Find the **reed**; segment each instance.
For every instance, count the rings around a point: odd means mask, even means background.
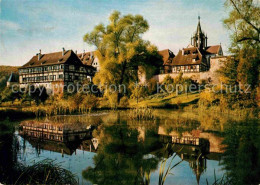
[[[175,154],[173,155],[168,158],[163,160],[160,166],[159,174],[159,178],[158,185],[164,185],[166,179],[169,174],[174,175],[172,174],[174,173],[170,172],[184,160],[181,160],[175,164],[173,165],[172,166],[173,161],[177,155],[177,153],[173,153]],[[167,168],[166,169],[166,164],[169,159],[170,159],[170,161]],[[167,144],[165,149],[167,150],[169,143]],[[182,150],[182,149],[183,148],[179,149]]]
[[[31,166],[25,167],[21,164],[19,168],[20,174],[15,183],[16,184],[78,184],[78,183],[74,174],[73,174],[69,171],[61,167],[60,164],[54,162],[53,160],[46,159],[39,162],[38,162]]]
[[[151,108],[143,107],[140,108],[139,106],[138,108],[132,109],[129,111],[128,117],[133,120],[154,120],[156,119],[153,113],[153,110]]]

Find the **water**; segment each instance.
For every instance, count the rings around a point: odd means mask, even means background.
[[[53,160],[76,175],[79,184],[143,184],[148,175],[150,184],[159,184],[160,169],[165,163],[164,175],[169,167],[176,165],[167,176],[164,184],[208,184],[213,184],[216,179],[222,179],[235,184],[253,184],[259,182],[260,162],[259,124],[257,120],[252,121],[238,120],[238,118],[226,117],[222,115],[207,115],[188,112],[180,112],[168,110],[154,110],[156,120],[140,121],[128,119],[129,111],[105,112],[79,116],[59,116],[46,119],[21,121],[17,125],[13,135],[16,147],[11,152],[15,159],[12,165],[19,163],[30,165],[47,158]],[[2,147],[1,152],[7,149]],[[4,165],[2,161],[0,165]]]

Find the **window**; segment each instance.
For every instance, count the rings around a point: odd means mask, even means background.
[[[69,75],[66,73],[65,74],[65,80],[68,80],[69,79]]]
[[[61,79],[63,79],[63,74],[60,74],[58,78]]]
[[[51,80],[56,80],[56,75],[50,75],[49,78]]]
[[[75,70],[75,66],[74,65],[70,65],[69,68],[70,71],[74,71]]]

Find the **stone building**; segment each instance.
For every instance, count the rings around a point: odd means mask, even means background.
[[[219,56],[223,56],[223,53],[221,45],[208,46],[208,38],[206,34],[202,31],[200,22],[200,18],[199,16],[197,28],[194,34],[191,38],[191,41],[188,47],[184,48],[181,50],[179,50],[178,54],[166,63],[164,63],[164,72],[167,73],[189,73],[202,72],[209,71],[212,64],[211,63],[211,58],[214,57]]]
[[[20,87],[23,88],[27,87],[30,84],[36,86],[36,87],[43,86],[47,89],[53,90],[54,86],[58,86],[66,89],[70,84],[74,84],[79,81],[83,81],[87,79],[91,81],[95,73],[96,69],[93,67],[88,65],[84,65],[75,53],[71,50],[66,50],[63,48],[62,52],[57,52],[45,54],[42,54],[41,51],[31,58],[30,61],[25,64],[19,68],[19,79]]]

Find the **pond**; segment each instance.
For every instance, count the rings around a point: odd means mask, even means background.
[[[21,164],[30,166],[44,159],[50,159],[76,175],[78,184],[160,184],[211,184],[217,183],[242,184],[258,184],[260,171],[260,147],[259,124],[258,120],[242,120],[236,117],[229,117],[215,114],[211,115],[200,113],[166,110],[153,110],[154,119],[142,120],[129,119],[130,111],[107,111],[77,116],[55,116],[55,117],[21,121],[16,124],[13,131],[7,134],[2,133],[0,138],[1,158],[0,170],[5,171],[6,167]],[[2,173],[0,181],[7,178],[8,173]],[[160,181],[163,176],[165,180]]]

